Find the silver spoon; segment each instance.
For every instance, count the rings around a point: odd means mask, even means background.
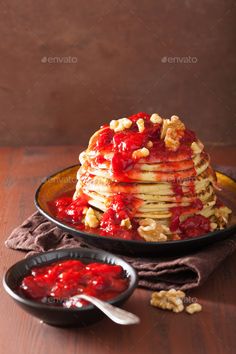
[[[83,299],[86,300],[91,303],[98,308],[105,314],[113,321],[116,323],[123,325],[137,324],[140,323],[140,318],[135,315],[129,312],[114,306],[108,303],[91,296],[85,294],[81,294],[79,295],[75,295],[65,302],[65,307],[71,307],[72,304],[77,307],[80,307],[76,305],[76,304],[79,299]]]

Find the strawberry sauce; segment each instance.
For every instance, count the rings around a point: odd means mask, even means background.
[[[140,203],[140,201],[128,194],[121,193],[117,194],[110,198],[108,210],[103,213],[101,221],[100,227],[96,229],[85,227],[82,221],[84,217],[83,210],[89,207],[87,195],[82,195],[75,200],[72,199],[73,192],[63,194],[58,198],[48,204],[51,213],[58,219],[79,230],[97,234],[103,236],[121,238],[131,240],[137,240],[144,241],[137,232],[138,224],[133,217]],[[128,218],[131,220],[132,225],[132,229],[128,230],[121,226],[121,221]]]
[[[19,292],[28,298],[43,303],[64,306],[66,301],[70,303],[70,298],[76,295],[85,294],[93,296],[103,300],[109,300],[116,297],[128,288],[129,281],[120,265],[112,265],[104,263],[95,263],[85,264],[79,260],[71,259],[53,263],[42,267],[31,268],[30,275],[24,277],[19,288]],[[81,307],[88,304],[85,300],[77,300],[76,306]],[[75,305],[71,300],[71,307]]]

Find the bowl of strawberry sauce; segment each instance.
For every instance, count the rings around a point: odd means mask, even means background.
[[[81,294],[89,295],[110,303],[116,306],[122,305],[132,294],[137,286],[138,279],[135,270],[126,262],[120,258],[106,252],[98,250],[79,249],[75,248],[48,252],[27,258],[15,264],[6,271],[3,281],[4,287],[8,294],[27,312],[48,324],[56,326],[86,326],[96,322],[104,317],[103,313],[94,306],[83,300],[73,301],[69,301],[75,296]]]

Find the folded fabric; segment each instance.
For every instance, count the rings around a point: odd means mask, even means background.
[[[201,285],[217,267],[222,261],[236,250],[236,239],[230,238],[209,246],[193,254],[186,255],[181,257],[169,258],[140,258],[120,256],[127,261],[137,270],[139,277],[139,286],[152,290],[167,289],[173,288],[185,290],[197,287]],[[46,251],[64,248],[83,247],[91,247],[80,241],[76,238],[60,229],[38,212],[36,212],[26,220],[18,227],[14,230],[4,244],[9,248],[20,250],[28,251],[27,256]]]

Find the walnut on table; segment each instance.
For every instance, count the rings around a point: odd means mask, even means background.
[[[171,289],[167,291],[163,290],[158,292],[154,292],[151,297],[151,305],[160,308],[164,310],[171,310],[176,313],[182,312],[184,309],[183,300],[185,296],[185,294],[182,290]]]
[[[185,308],[185,310],[188,314],[192,314],[202,311],[202,306],[198,303],[193,303],[189,305]]]
[[[155,307],[157,307],[164,310],[170,310],[176,313],[180,313],[181,312],[185,309],[185,311],[189,314],[193,314],[201,311],[202,310],[202,306],[198,303],[193,303],[185,307],[184,308],[184,303],[186,296],[185,292],[173,288],[167,291],[163,290],[162,290],[158,292],[153,292],[151,296],[150,304]]]

